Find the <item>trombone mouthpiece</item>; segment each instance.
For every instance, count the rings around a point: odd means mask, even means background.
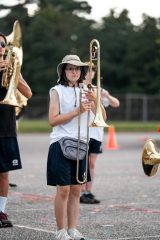
[[[93,89],[92,84],[89,84],[88,83],[87,87],[91,92],[92,87]]]

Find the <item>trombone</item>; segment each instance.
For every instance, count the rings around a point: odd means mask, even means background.
[[[100,45],[98,40],[97,39],[93,39],[90,43],[90,56],[89,69],[91,73],[91,70],[93,61],[96,61],[97,75],[97,84],[96,88],[97,88],[96,107],[96,112],[95,117],[90,127],[109,127],[109,126],[104,120],[102,115],[101,104],[101,86],[100,79],[101,81],[100,72]]]
[[[104,119],[103,118],[101,107],[101,98],[100,91],[101,93],[100,74],[100,45],[98,40],[97,39],[93,39],[90,43],[90,53],[89,70],[91,70],[92,65],[93,61],[96,61],[97,73],[97,84],[96,89],[97,87],[96,106],[96,111],[94,119],[92,123],[90,125],[90,111],[88,111],[87,116],[87,146],[85,172],[82,182],[79,178],[79,160],[78,155],[79,151],[80,133],[80,114],[79,112],[78,121],[78,141],[77,160],[77,164],[76,179],[78,183],[83,184],[87,182],[88,162],[88,157],[89,137],[89,127],[109,127],[109,125],[105,123]],[[83,85],[80,85],[80,98],[79,100],[81,105],[82,97]],[[88,91],[91,91],[92,87],[91,83],[87,85]]]

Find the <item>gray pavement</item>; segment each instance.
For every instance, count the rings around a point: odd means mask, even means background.
[[[145,240],[160,240],[160,170],[155,177],[150,178],[145,175],[142,169],[141,160],[142,148],[146,139],[149,137],[159,141],[160,137],[157,133],[116,133],[116,137],[119,147],[117,150],[106,150],[107,135],[104,136],[104,152],[99,157],[96,164],[96,174],[93,186],[93,192],[102,202],[96,205],[90,205],[80,204],[80,211],[78,229],[90,240],[132,240],[136,239]],[[48,134],[20,134],[18,138],[21,151],[21,155],[24,169],[16,171],[10,173],[10,182],[18,184],[17,188],[10,188],[7,208],[7,212],[14,224],[14,228],[0,229],[0,240],[5,240],[9,239],[18,240],[54,240],[54,233],[56,229],[55,220],[53,209],[53,198],[55,194],[55,188],[46,185],[46,164],[49,142],[49,138]]]

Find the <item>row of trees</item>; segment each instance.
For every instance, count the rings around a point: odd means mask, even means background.
[[[21,3],[17,1],[15,6],[0,5],[0,10],[9,9],[8,13],[0,19],[0,30],[7,35],[12,31],[13,23],[17,18],[20,22],[22,27],[23,37],[23,49],[24,55],[22,71],[24,76],[36,94],[43,93],[48,94],[49,88],[57,82],[57,73],[56,66],[66,54],[76,54],[80,56],[82,60],[87,61],[89,57],[89,43],[94,38],[99,40],[101,48],[101,74],[103,78],[102,85],[114,93],[144,93],[151,94],[160,92],[160,19],[156,19],[145,14],[143,16],[143,20],[141,24],[137,26],[133,25],[128,15],[128,11],[125,9],[117,16],[115,11],[111,9],[110,14],[105,16],[100,23],[85,18],[79,13],[88,14],[92,11],[91,7],[86,1],[64,0],[26,0]],[[28,13],[27,4],[32,4],[37,3],[37,11],[30,17]]]

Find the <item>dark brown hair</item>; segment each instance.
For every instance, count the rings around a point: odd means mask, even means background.
[[[69,86],[69,82],[66,77],[65,70],[65,69],[67,65],[68,64],[64,64],[62,68],[60,79],[58,83],[65,86]],[[80,82],[81,84],[82,82],[85,78],[86,73],[84,68],[86,68],[82,66],[81,69],[81,74],[79,80],[77,81],[79,85]]]
[[[7,44],[7,40],[5,35],[4,34],[0,32],[0,36],[4,38],[5,43]]]

